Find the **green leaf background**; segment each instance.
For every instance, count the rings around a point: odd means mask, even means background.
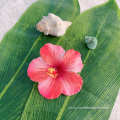
[[[79,5],[77,0],[39,0],[30,7],[23,15],[17,23],[4,37],[0,44],[0,119],[3,120],[56,120],[54,119],[61,120],[107,120],[109,117],[117,95],[120,87],[120,51],[119,47],[120,41],[120,11],[115,1],[116,0],[109,0],[109,2],[86,11],[79,15]],[[40,48],[46,43],[50,43],[62,46],[65,50],[71,49],[75,49],[81,53],[83,63],[85,63],[83,68],[80,74],[83,79],[83,85],[82,90],[78,93],[72,96],[66,96],[62,95],[58,98],[53,100],[48,100],[39,94],[37,86],[38,84],[31,81],[27,75],[27,69],[30,62],[34,59],[40,56],[39,53]],[[36,30],[36,24],[43,16],[47,16],[49,13],[53,13],[59,16],[64,20],[73,21],[72,25],[68,28],[65,35],[61,37],[45,36],[41,33]],[[95,36],[98,40],[98,44],[96,50],[89,50],[85,44],[85,36]],[[68,109],[71,107],[108,107],[108,109]]]

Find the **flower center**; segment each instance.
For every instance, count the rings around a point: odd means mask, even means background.
[[[59,75],[55,69],[56,68],[48,68],[47,75],[52,76],[54,78],[55,78]]]

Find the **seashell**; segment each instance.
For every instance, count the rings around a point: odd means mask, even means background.
[[[48,35],[48,34],[59,37],[64,35],[66,31],[66,29],[73,23],[68,21],[63,21],[62,19],[55,15],[51,13],[49,13],[47,17],[45,16],[42,17],[41,22],[40,20],[38,24],[37,22],[36,28],[37,26],[37,30],[39,30],[39,31],[44,33],[44,35]]]
[[[95,37],[85,36],[85,43],[86,43],[88,48],[91,49],[95,49],[97,45],[97,39]]]

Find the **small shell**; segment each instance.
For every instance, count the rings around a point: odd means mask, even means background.
[[[91,49],[95,49],[97,45],[97,39],[94,37],[86,36],[85,39],[85,43],[86,43],[88,48]]]
[[[39,31],[44,33],[46,35],[50,34],[51,35],[59,37],[64,35],[66,31],[66,29],[73,23],[68,21],[63,21],[62,19],[55,15],[51,13],[49,13],[47,17],[45,16],[42,17],[41,22],[40,20],[38,24],[37,22],[36,28],[37,26],[37,30],[39,30]]]

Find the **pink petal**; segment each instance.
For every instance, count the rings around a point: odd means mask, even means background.
[[[63,85],[62,93],[65,95],[71,95],[75,94],[81,90],[83,82],[82,77],[81,79],[80,75],[77,74],[77,73],[69,71],[67,72],[68,71],[64,72],[61,76],[62,81]]]
[[[50,65],[52,66],[56,65],[60,65],[58,64],[62,61],[64,53],[65,53],[65,51],[62,47],[62,46],[53,45],[49,43],[47,44],[45,44],[40,50],[40,54],[42,58],[44,61],[45,62]]]
[[[47,80],[39,82],[38,87],[38,89],[39,91],[42,96],[47,98],[48,99],[54,99],[60,96],[62,89],[62,82],[60,78],[61,77],[57,77],[55,78],[49,77]]]
[[[28,75],[32,81],[39,82],[45,80],[49,77],[47,74],[47,70],[49,66],[43,61],[41,57],[36,58],[38,59],[33,59],[31,63],[29,64],[28,71],[27,70]]]
[[[78,73],[76,72],[80,72],[83,67],[82,61],[81,58],[81,54],[78,52],[72,49],[69,50],[65,52],[67,53],[65,53],[62,61],[61,64],[62,69],[66,71],[72,71]]]

